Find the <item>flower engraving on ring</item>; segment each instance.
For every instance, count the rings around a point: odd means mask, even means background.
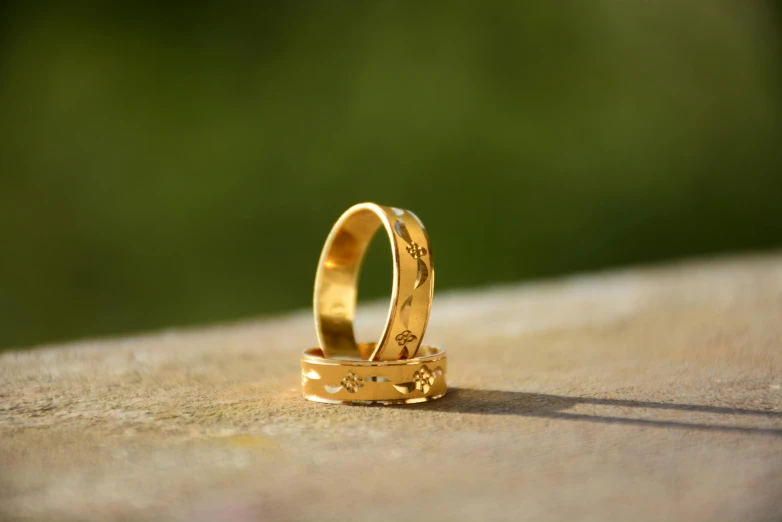
[[[359,377],[355,373],[350,371],[347,376],[342,379],[341,384],[349,393],[356,393],[363,385],[363,378]]]
[[[414,373],[413,377],[415,384],[416,389],[421,391],[424,393],[428,393],[431,387],[435,381],[435,376],[433,372],[424,364],[419,370]]]
[[[395,337],[395,339],[400,347],[404,345],[417,339],[417,337],[409,330],[405,330]]]
[[[415,242],[411,242],[406,248],[406,251],[415,259],[419,259],[427,254],[426,248],[422,247]]]

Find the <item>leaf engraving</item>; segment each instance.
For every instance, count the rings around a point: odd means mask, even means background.
[[[417,259],[418,263],[418,269],[417,276],[415,284],[414,289],[416,289],[423,285],[429,277],[429,271],[426,264],[421,258]]]
[[[402,220],[395,220],[394,227],[395,231],[399,237],[409,244],[413,242],[408,230]]]
[[[395,389],[402,393],[406,394],[410,393],[416,389],[416,382],[405,382],[407,383],[395,384],[393,385]]]

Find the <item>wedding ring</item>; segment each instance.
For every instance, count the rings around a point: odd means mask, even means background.
[[[445,350],[434,346],[422,345],[419,349],[419,356],[413,359],[390,361],[342,360],[325,358],[320,348],[313,348],[304,351],[301,358],[301,369],[302,391],[305,398],[317,402],[343,404],[406,404],[430,401],[443,397],[447,391],[446,375],[447,363]],[[367,352],[374,351],[374,342],[366,345],[360,345],[359,350]]]
[[[355,359],[359,358],[372,361],[392,361],[413,359],[417,354],[427,326],[433,296],[434,276],[431,248],[422,222],[410,211],[363,202],[348,209],[333,226],[322,252],[315,281],[314,298],[314,313],[318,340],[325,358]],[[377,344],[356,344],[353,326],[356,308],[358,278],[361,262],[372,237],[381,225],[389,236],[394,264],[391,302],[385,327]]]
[[[317,335],[321,347],[304,350],[301,359],[302,392],[306,399],[319,402],[343,404],[405,404],[429,401],[443,397],[447,391],[445,350],[422,343],[432,303],[434,276],[431,249],[426,232],[420,220],[410,211],[364,202],[347,210],[334,225],[325,243],[316,275],[313,304]],[[378,343],[356,343],[353,326],[356,309],[358,276],[361,263],[372,237],[382,224],[389,238],[394,262],[392,299],[383,333]]]

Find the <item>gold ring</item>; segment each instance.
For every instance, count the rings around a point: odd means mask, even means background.
[[[434,284],[434,273],[431,248],[422,222],[411,211],[364,202],[348,209],[334,225],[324,245],[316,277],[314,295],[314,311],[317,335],[324,355],[327,359],[342,358],[352,359],[359,358],[374,361],[391,361],[414,358],[418,352],[427,324],[431,307]],[[377,344],[357,344],[353,329],[356,308],[358,276],[361,262],[374,233],[382,225],[389,235],[394,263],[392,297],[386,325]]]
[[[301,374],[303,395],[308,400],[326,403],[347,404],[406,404],[430,401],[444,396],[447,390],[446,375],[447,363],[445,350],[434,346],[422,345],[419,350],[419,356],[413,359],[390,361],[338,360],[326,358],[320,348],[312,348],[304,351],[301,358]],[[363,351],[374,350],[374,342],[358,348]]]

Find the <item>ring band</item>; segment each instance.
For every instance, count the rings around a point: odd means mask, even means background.
[[[313,303],[318,341],[326,358],[359,358],[375,361],[390,361],[415,358],[427,325],[432,302],[434,283],[434,273],[431,248],[422,222],[410,211],[363,202],[348,209],[334,225],[324,245],[316,277]],[[361,262],[374,233],[382,224],[390,239],[394,265],[392,295],[387,321],[378,344],[356,344],[353,326],[356,308],[358,276]]]
[[[320,348],[312,348],[304,351],[301,358],[302,391],[305,398],[317,402],[343,404],[406,404],[430,401],[443,397],[447,391],[446,375],[447,369],[446,351],[435,346],[421,345],[419,357],[412,359],[391,361],[339,360],[325,358]],[[374,343],[367,343],[359,348],[365,351],[372,351]]]

